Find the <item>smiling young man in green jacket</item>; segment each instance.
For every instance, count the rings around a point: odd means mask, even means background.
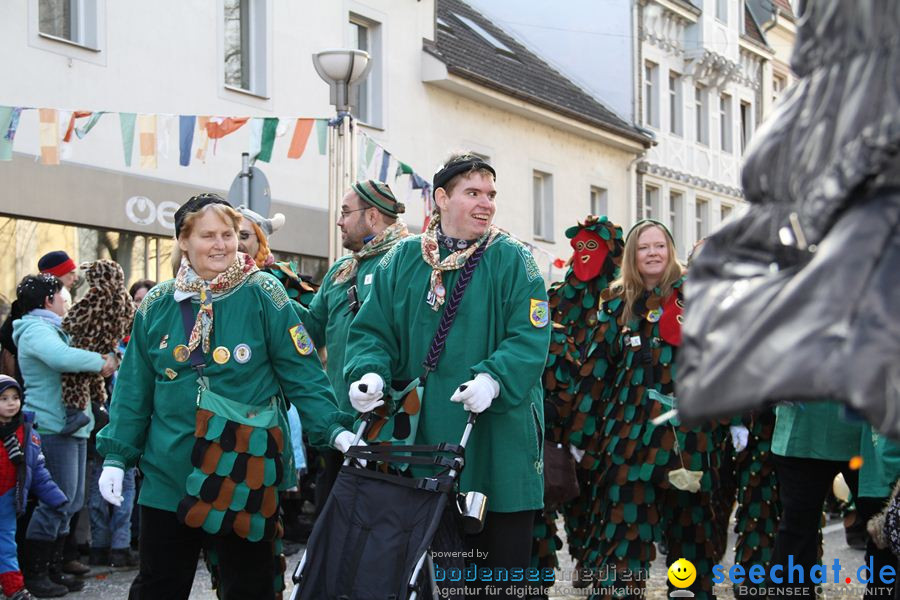
[[[399,242],[378,264],[368,297],[350,328],[345,376],[351,382],[349,397],[354,409],[364,413],[380,405],[386,388],[421,376],[425,359],[442,314],[467,261],[481,245],[487,245],[461,301],[437,367],[428,375],[423,394],[415,444],[433,444],[459,441],[469,412],[480,414],[466,449],[466,465],[459,484],[463,491],[477,490],[488,496],[488,512],[483,533],[466,540],[477,553],[478,568],[527,568],[529,561],[534,510],[543,507],[542,448],[543,412],[540,378],[547,357],[549,338],[546,288],[529,250],[491,224],[495,210],[495,172],[491,166],[472,154],[453,156],[434,178],[437,212],[423,234]]]

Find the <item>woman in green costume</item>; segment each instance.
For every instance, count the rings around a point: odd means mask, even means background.
[[[676,259],[673,238],[663,224],[648,219],[635,224],[626,238],[620,277],[601,293],[602,304],[580,372],[592,374],[580,380],[574,402],[584,423],[596,419],[596,431],[569,440],[584,453],[579,466],[590,472],[590,519],[584,539],[582,565],[598,574],[593,597],[641,596],[655,552],[654,542],[666,541],[668,548],[667,565],[682,557],[692,561],[699,576],[690,589],[699,598],[711,597],[715,525],[711,496],[717,474],[717,444],[725,429],[715,426],[691,429],[680,426],[674,418],[655,426],[651,421],[672,409],[675,378],[675,355],[681,339],[683,268]]]
[[[237,251],[240,216],[218,196],[205,194],[193,197],[175,213],[176,235],[183,258],[176,278],[157,285],[146,296],[135,317],[131,340],[120,370],[108,425],[97,435],[97,448],[105,458],[98,489],[110,504],[120,504],[123,469],[139,464],[145,476],[139,500],[141,508],[140,570],[131,588],[129,598],[188,598],[201,546],[216,550],[220,565],[220,596],[227,599],[277,597],[272,574],[275,569],[273,547],[281,532],[277,517],[277,488],[284,476],[281,455],[286,444],[280,399],[284,397],[299,409],[312,443],[347,449],[354,435],[343,427],[352,419],[337,410],[332,392],[312,344],[281,285],[273,276],[259,271],[251,258]]]

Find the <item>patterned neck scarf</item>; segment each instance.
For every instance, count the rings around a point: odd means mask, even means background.
[[[249,275],[259,270],[252,258],[245,254],[239,252],[236,256],[234,262],[223,272],[210,281],[203,280],[193,269],[184,255],[175,281],[175,287],[178,291],[192,295],[197,294],[200,299],[200,308],[188,342],[188,347],[192,352],[202,341],[202,351],[208,354],[210,346],[210,338],[213,328],[213,297],[226,292],[241,284]]]
[[[423,259],[432,269],[430,280],[430,298],[434,300],[431,304],[432,309],[436,311],[443,305],[446,294],[442,279],[442,272],[460,269],[482,243],[489,245],[500,232],[493,224],[484,235],[473,243],[469,244],[467,248],[451,252],[446,258],[440,260],[440,245],[437,238],[440,221],[440,215],[435,215],[431,220],[422,236],[421,246]]]
[[[442,231],[441,227],[439,227],[436,233],[436,237],[439,245],[451,251],[465,250],[471,245],[478,241],[476,240],[465,240],[448,236]]]
[[[389,226],[367,243],[358,251],[353,253],[351,258],[347,260],[338,268],[333,277],[333,283],[339,284],[351,279],[357,271],[359,262],[368,258],[385,252],[402,239],[409,236],[408,228],[403,219],[399,219]]]

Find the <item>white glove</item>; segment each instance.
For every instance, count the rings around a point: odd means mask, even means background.
[[[385,403],[382,399],[383,393],[384,383],[382,379],[378,374],[372,373],[366,373],[362,378],[351,384],[349,392],[349,399],[354,409],[361,413],[369,412]]]
[[[123,469],[113,466],[104,466],[98,481],[99,490],[104,500],[112,505],[120,507],[124,499],[122,492],[124,473]]]
[[[748,443],[749,431],[744,425],[737,425],[735,426],[730,426],[729,429],[733,445],[736,452],[741,452],[747,447]]]
[[[475,378],[459,386],[454,394],[452,395],[450,400],[454,402],[462,402],[467,411],[477,414],[482,412],[491,406],[492,400],[499,395],[499,384],[489,375],[485,373],[478,373]]]
[[[336,435],[333,444],[335,448],[342,453],[346,453],[349,448],[354,445],[355,435],[352,431],[345,430]],[[357,445],[366,445],[361,439]]]
[[[335,436],[333,444],[335,448],[343,454],[345,454],[352,445],[353,447],[356,436],[352,431],[345,430]],[[367,464],[367,460],[357,459],[364,468]],[[360,446],[366,446],[365,442],[361,439],[355,445]]]
[[[570,444],[569,449],[570,454],[574,457],[576,463],[580,463],[582,459],[585,454],[585,451],[575,447]]]

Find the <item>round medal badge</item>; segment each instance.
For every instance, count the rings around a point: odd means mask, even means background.
[[[231,356],[231,353],[229,349],[223,346],[219,346],[213,350],[213,360],[218,364],[223,364],[227,363]]]
[[[248,362],[251,358],[252,354],[250,347],[246,344],[242,343],[235,347],[233,353],[235,361],[240,364],[244,364]]]
[[[190,357],[190,350],[186,345],[180,344],[173,349],[173,356],[176,361],[180,363],[183,363],[188,361]]]

